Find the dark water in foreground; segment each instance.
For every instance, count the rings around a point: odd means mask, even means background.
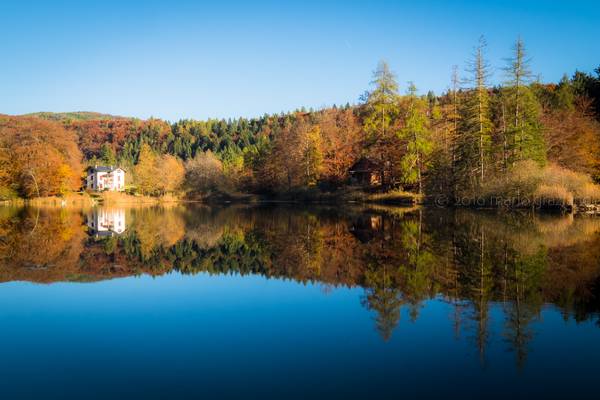
[[[0,389],[2,398],[261,398],[441,398],[571,398],[596,394],[600,359],[600,217],[547,216],[421,209],[237,208],[176,207],[169,209],[0,209]]]

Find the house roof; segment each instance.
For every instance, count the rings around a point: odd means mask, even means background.
[[[93,172],[109,172],[109,173],[119,169],[126,171],[122,168],[117,166],[92,166],[88,168]]]

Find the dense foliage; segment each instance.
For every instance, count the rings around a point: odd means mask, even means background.
[[[491,202],[483,194],[501,178],[507,181],[523,163],[533,162],[540,168],[564,168],[600,181],[600,68],[592,75],[578,71],[556,84],[543,84],[534,80],[523,41],[518,40],[504,69],[502,85],[490,87],[491,69],[486,59],[486,42],[481,38],[462,78],[454,68],[450,90],[438,96],[430,92],[422,96],[411,82],[402,96],[395,76],[386,62],[381,62],[374,73],[371,90],[363,95],[359,104],[249,118],[198,121],[184,120],[172,123],[156,119],[140,120],[91,113],[37,114],[33,117],[1,117],[0,185],[3,197],[16,196],[55,195],[80,188],[83,164],[119,165],[129,171],[127,184],[134,190],[148,194],[183,191],[191,195],[212,192],[236,192],[271,194],[292,193],[312,188],[325,191],[359,183],[350,176],[351,167],[361,160],[369,160],[371,172],[377,176],[369,190],[387,191],[397,189],[446,198],[449,202],[462,200]],[[526,194],[529,202],[543,182]],[[555,187],[545,192],[563,192],[565,187]]]
[[[75,135],[61,125],[36,118],[12,118],[0,116],[0,194],[5,197],[16,195],[27,197],[65,194],[66,192],[79,189],[81,182],[80,178],[82,172],[81,153],[77,145]]]

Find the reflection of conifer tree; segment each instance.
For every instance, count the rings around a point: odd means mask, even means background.
[[[522,368],[525,363],[527,355],[527,347],[529,342],[533,337],[533,333],[529,326],[532,319],[532,316],[529,311],[527,305],[522,304],[521,300],[518,297],[515,301],[508,304],[505,311],[506,315],[506,339],[511,349],[515,351],[516,355],[516,362],[518,367]]]
[[[448,268],[449,280],[448,279],[449,286],[448,295],[449,301],[452,306],[452,312],[450,316],[453,324],[453,328],[456,339],[460,338],[460,334],[462,325],[462,320],[466,305],[461,299],[459,291],[460,290],[459,273],[458,269],[456,268],[456,264],[452,263]],[[456,251],[454,247],[452,251]]]
[[[314,215],[307,218],[305,240],[306,256],[306,266],[315,273],[316,276],[320,275],[321,270],[321,266],[323,263],[322,255],[324,243],[322,231],[319,226],[318,221]]]
[[[474,317],[477,322],[477,343],[481,359],[485,361],[485,348],[489,339],[488,323],[489,313],[489,308],[488,304],[489,300],[489,267],[486,263],[485,256],[485,233],[483,229],[481,229],[479,244],[480,253],[479,254],[478,277],[477,281],[478,285],[473,288],[475,297],[474,305],[475,311]]]
[[[112,256],[111,260],[115,261],[114,260],[114,256],[118,242],[117,237],[113,236],[104,239],[104,250],[106,254]]]
[[[453,323],[453,327],[455,338],[459,340],[461,332],[463,315],[467,306],[464,302],[460,301],[460,299],[456,297],[452,297],[453,312],[451,318]]]
[[[387,271],[385,266],[377,270],[370,269],[366,271],[365,278],[367,287],[365,296],[361,300],[362,305],[376,313],[375,321],[377,330],[385,341],[389,340],[400,319],[400,312],[403,301],[400,295],[400,290],[394,286],[392,280]]]
[[[458,250],[456,234],[456,230],[452,229],[452,251],[451,255],[452,259],[450,268],[451,272],[451,280],[452,284],[451,295],[454,311],[452,316],[455,335],[455,338],[459,339],[462,322],[462,317],[466,306],[460,299],[460,284],[459,280],[460,272],[458,269]]]
[[[422,209],[418,211],[419,218],[415,221],[404,221],[402,225],[402,237],[403,249],[408,256],[407,263],[407,267],[401,265],[400,270],[405,279],[406,284],[405,291],[405,297],[410,305],[409,314],[413,323],[418,317],[420,308],[423,300],[428,297],[433,290],[432,285],[434,281],[433,276],[434,257],[430,250],[424,245],[427,240],[427,235],[423,234],[422,219]]]
[[[505,314],[506,318],[504,335],[511,349],[515,351],[517,367],[522,368],[525,363],[528,351],[527,347],[534,335],[531,324],[539,314],[542,302],[538,289],[543,270],[546,263],[545,251],[541,250],[532,256],[522,255],[517,255],[512,266],[513,273],[511,279],[510,296],[512,301],[506,303]]]
[[[485,362],[485,351],[489,338],[489,302],[492,296],[493,282],[489,257],[486,256],[489,245],[486,240],[486,233],[482,226],[472,225],[466,225],[467,234],[457,235],[458,251],[457,257],[461,268],[461,281],[464,291],[464,296],[469,299],[472,307],[471,319],[474,322],[475,340],[482,362]]]

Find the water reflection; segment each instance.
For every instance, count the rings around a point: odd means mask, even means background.
[[[95,208],[87,213],[87,221],[88,231],[97,237],[119,235],[123,233],[126,229],[125,208]]]
[[[484,364],[492,336],[490,311],[493,305],[501,305],[502,339],[507,349],[514,352],[517,365],[523,366],[527,359],[530,343],[536,334],[534,327],[545,306],[557,307],[566,319],[597,320],[600,307],[600,218],[525,214],[506,214],[418,209],[359,208],[342,210],[329,208],[304,209],[281,207],[240,207],[214,208],[177,206],[170,208],[102,208],[89,210],[0,208],[0,281],[26,280],[35,282],[92,281],[142,274],[158,275],[173,271],[185,274],[254,274],[303,282],[317,282],[330,289],[341,286],[362,288],[361,304],[372,313],[375,327],[383,340],[388,340],[403,323],[416,322],[428,299],[450,304],[452,311],[448,316],[456,335],[468,338]],[[409,321],[401,322],[404,309]]]

